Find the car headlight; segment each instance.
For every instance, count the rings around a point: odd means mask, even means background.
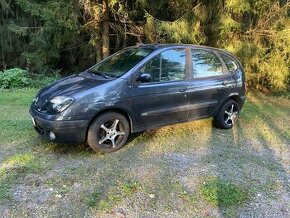
[[[70,97],[62,96],[56,96],[49,101],[47,105],[47,111],[53,113],[58,113],[62,112],[68,108],[74,101],[74,99]]]

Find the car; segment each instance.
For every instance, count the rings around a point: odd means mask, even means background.
[[[162,126],[205,118],[214,117],[213,122],[216,127],[227,129],[232,128],[245,102],[245,75],[241,63],[229,52],[219,49],[205,46],[172,44],[145,44],[126,48],[110,56],[88,69],[80,73],[66,77],[40,90],[31,104],[30,111],[34,127],[39,134],[51,141],[63,143],[87,143],[93,150],[105,153],[116,151],[126,144],[129,134],[157,128]]]

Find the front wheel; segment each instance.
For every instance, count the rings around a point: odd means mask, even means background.
[[[128,121],[126,117],[121,114],[114,112],[109,112],[102,114],[96,118],[90,126],[88,132],[88,136],[87,141],[89,145],[92,149],[96,151],[100,151],[104,153],[109,153],[117,150],[124,146],[127,141],[129,135],[130,129]]]
[[[224,129],[228,129],[234,127],[232,126],[236,123],[238,116],[238,114],[240,110],[239,104],[234,100],[229,100],[222,106],[217,114],[214,119],[214,123],[216,127]]]

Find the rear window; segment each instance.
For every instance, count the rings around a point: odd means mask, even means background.
[[[222,54],[219,55],[222,57],[222,58],[225,64],[229,71],[229,72],[233,73],[234,72],[238,69],[238,66],[236,62],[232,59],[226,55]]]

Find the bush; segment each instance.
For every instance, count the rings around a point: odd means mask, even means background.
[[[35,74],[31,75],[31,80],[30,87],[42,88],[43,87],[54,82],[59,79],[60,79],[60,75],[58,70],[51,74],[53,75],[48,76],[44,74]]]
[[[52,75],[48,76],[44,74],[29,74],[27,70],[25,70],[18,68],[14,68],[12,69],[6,70],[2,72],[0,70],[0,87],[1,89],[20,88],[25,88],[29,87],[33,88],[39,88],[47,85],[55,81],[60,78],[59,71],[55,71]]]
[[[12,69],[6,70],[3,72],[0,71],[0,86],[2,89],[17,88],[27,87],[29,85],[30,81],[30,80],[28,77],[28,71],[18,68],[14,68]]]

